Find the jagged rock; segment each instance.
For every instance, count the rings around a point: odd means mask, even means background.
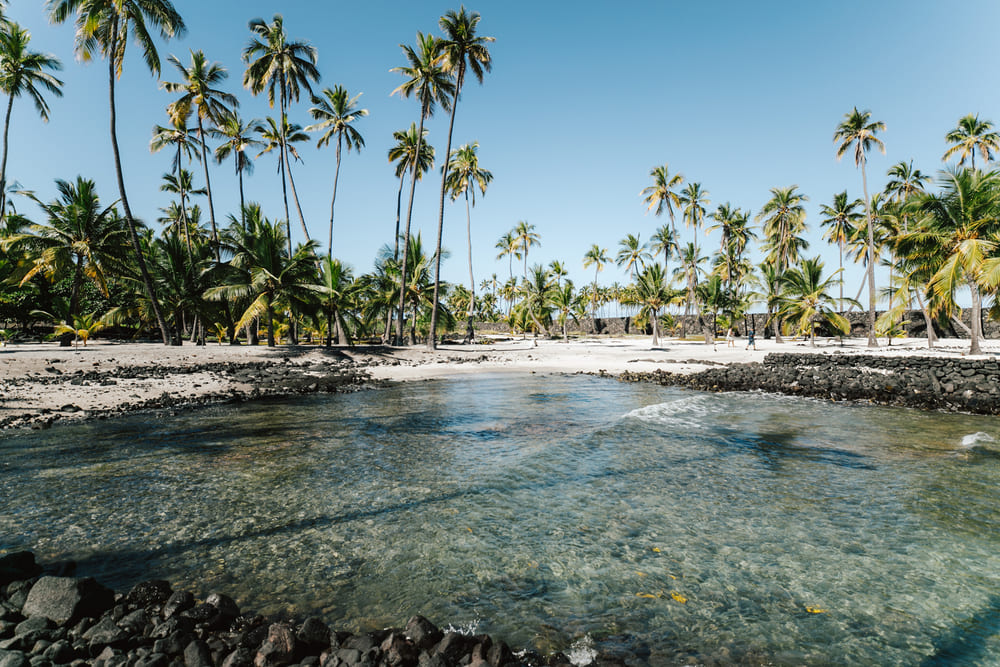
[[[173,592],[164,603],[161,612],[161,616],[166,620],[174,616],[193,608],[195,604],[195,600],[193,594],[184,590],[183,592]]]
[[[418,662],[419,650],[403,633],[393,632],[382,642],[380,649],[383,655],[381,662],[389,667],[416,667]]]
[[[277,623],[269,626],[267,638],[257,651],[254,662],[256,667],[276,667],[291,664],[294,658],[297,642],[294,632],[287,624]]]
[[[411,639],[416,646],[422,650],[429,650],[443,638],[444,633],[427,619],[418,615],[410,618],[404,629],[404,634]]]
[[[144,608],[156,605],[161,605],[169,600],[173,592],[169,583],[163,580],[152,580],[137,584],[132,588],[126,596],[125,601],[131,608],[135,609],[140,607]]]
[[[82,617],[97,617],[114,605],[114,592],[99,584],[92,578],[42,577],[30,590],[21,613],[27,616],[43,616],[60,625],[69,624]]]
[[[308,648],[311,653],[318,653],[330,647],[331,643],[331,630],[321,619],[314,617],[309,617],[298,630],[297,635],[297,639]]]
[[[212,655],[208,646],[204,641],[196,639],[190,642],[184,650],[184,661],[186,667],[213,667]]]
[[[23,653],[19,651],[14,651],[0,650],[0,667],[30,667],[30,662],[27,656]]]
[[[125,643],[130,637],[129,633],[118,626],[110,616],[104,616],[92,627],[84,633],[83,639],[89,642],[92,649],[96,647],[104,646],[119,645]]]

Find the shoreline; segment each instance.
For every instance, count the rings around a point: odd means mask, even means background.
[[[423,347],[358,346],[351,348],[308,346],[251,347],[243,346],[166,347],[159,344],[99,341],[78,349],[49,344],[21,344],[0,348],[0,431],[47,428],[57,423],[167,409],[171,410],[300,394],[341,392],[380,387],[388,383],[443,379],[482,372],[589,374],[715,391],[756,390],[940,410],[1000,414],[1000,395],[988,391],[998,377],[992,372],[967,388],[959,376],[960,391],[944,392],[940,383],[909,372],[910,367],[926,370],[927,364],[993,368],[1000,355],[1000,341],[984,341],[982,356],[966,356],[967,341],[947,339],[930,350],[923,339],[908,339],[871,351],[863,339],[825,339],[815,347],[804,341],[758,341],[757,350],[746,350],[744,339],[729,348],[723,339],[714,345],[700,341],[667,339],[654,349],[646,337],[586,338],[570,342],[496,337],[489,343],[442,345],[434,353]],[[894,372],[897,381],[878,385],[868,382],[848,393],[839,389],[859,378],[870,378]],[[789,365],[808,370],[822,369],[821,374],[789,374]],[[885,358],[890,368],[871,371]],[[829,382],[824,376],[833,372],[839,382]],[[949,388],[947,372],[938,378]],[[955,398],[970,390],[974,394],[961,400]]]

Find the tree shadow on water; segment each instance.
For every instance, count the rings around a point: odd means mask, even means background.
[[[923,667],[938,667],[948,665],[982,665],[990,655],[997,656],[989,651],[988,640],[1000,634],[1000,593],[990,597],[986,604],[980,611],[958,623],[951,630],[934,639],[935,653],[919,664]]]

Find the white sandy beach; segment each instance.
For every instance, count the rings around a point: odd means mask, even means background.
[[[53,415],[61,419],[83,418],[89,412],[107,412],[125,403],[137,403],[168,395],[182,401],[253,389],[247,382],[208,370],[123,379],[108,384],[70,383],[74,375],[128,368],[197,368],[206,364],[268,362],[302,367],[302,373],[317,373],[317,367],[338,365],[368,372],[373,380],[416,381],[485,372],[620,374],[625,371],[646,372],[660,368],[676,373],[696,372],[713,365],[761,361],[770,352],[807,352],[854,354],[967,356],[968,340],[940,340],[934,350],[928,350],[924,339],[895,340],[892,345],[870,350],[865,339],[824,339],[811,346],[808,341],[789,340],[779,345],[770,340],[758,340],[756,350],[746,350],[746,339],[738,339],[732,348],[722,339],[714,345],[692,340],[663,339],[655,349],[648,337],[586,338],[566,343],[558,341],[498,338],[494,341],[468,345],[443,345],[434,353],[421,346],[397,348],[325,348],[317,346],[279,346],[275,348],[219,345],[170,347],[151,343],[125,343],[96,340],[83,347],[60,347],[55,344],[13,344],[0,349],[0,419],[12,415]],[[983,341],[985,356],[1000,354],[1000,341]]]

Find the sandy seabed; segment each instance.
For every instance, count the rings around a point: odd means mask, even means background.
[[[168,395],[175,403],[224,400],[235,392],[252,393],[254,384],[241,375],[217,371],[220,364],[240,367],[282,365],[292,373],[313,374],[351,370],[373,381],[415,381],[456,376],[473,372],[576,373],[616,375],[626,371],[645,372],[662,369],[677,373],[692,373],[717,365],[762,361],[767,353],[798,352],[965,357],[969,348],[967,340],[943,339],[930,351],[924,339],[893,340],[893,345],[868,348],[866,339],[821,339],[813,347],[808,341],[787,340],[779,345],[772,340],[757,340],[756,350],[747,348],[745,339],[738,339],[729,347],[724,339],[708,345],[701,340],[664,338],[655,348],[648,337],[586,338],[565,342],[528,338],[494,337],[472,345],[442,345],[434,352],[424,347],[366,347],[276,346],[187,345],[172,347],[154,343],[92,341],[85,347],[60,347],[54,343],[9,345],[0,349],[0,425],[17,428],[112,413],[125,404],[140,405]],[[117,378],[112,382],[71,382],[83,373]],[[982,341],[983,357],[1000,355],[1000,341]]]

